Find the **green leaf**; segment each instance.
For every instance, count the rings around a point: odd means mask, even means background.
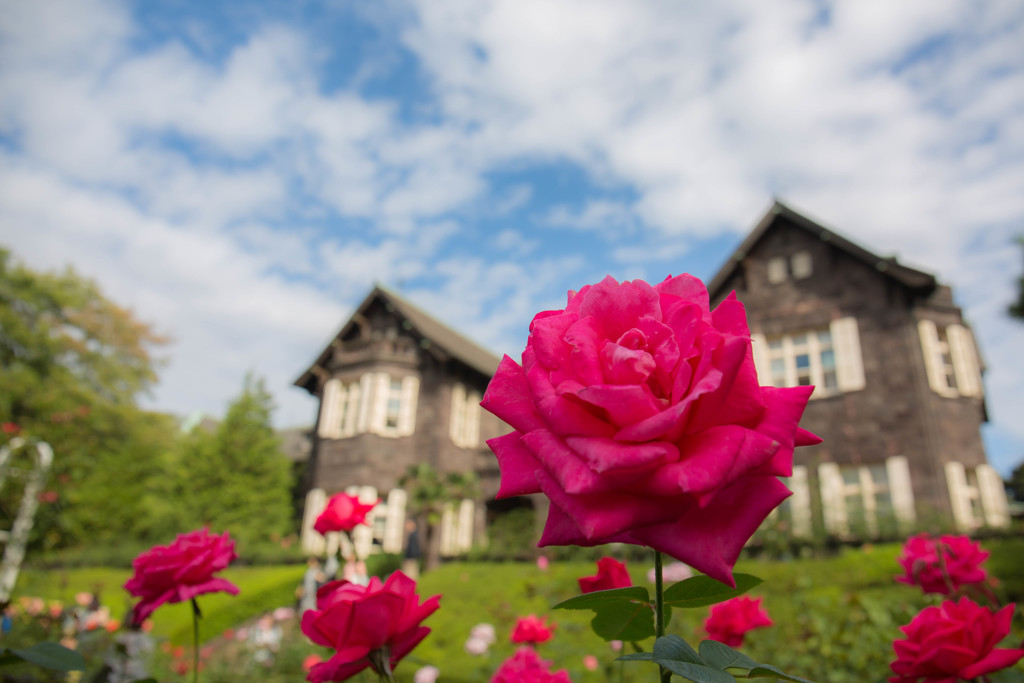
[[[761,665],[745,655],[720,642],[712,640],[704,640],[698,646],[700,657],[711,666],[721,669],[734,668],[749,670],[753,669]]]
[[[737,585],[735,589],[710,577],[702,575],[693,577],[677,583],[665,590],[664,595],[665,604],[673,607],[686,608],[693,608],[702,607],[725,601],[742,594],[762,583],[762,580],[752,575],[737,573],[733,575]]]
[[[736,683],[736,678],[729,673],[718,669],[693,663],[668,660],[659,660],[655,662],[676,674],[696,683]]]
[[[695,650],[684,640],[676,634],[671,634],[657,639],[654,643],[653,654],[655,660],[667,660],[700,664],[706,664]]]
[[[57,643],[43,642],[34,645],[26,649],[10,650],[10,652],[20,658],[44,668],[62,672],[85,670],[85,661],[81,654]]]
[[[641,652],[639,653],[631,653],[617,657],[615,661],[653,661],[653,653],[647,652]]]
[[[568,609],[572,610],[593,609],[610,602],[624,601],[631,602],[641,602],[651,605],[651,599],[647,589],[641,586],[630,587],[598,591],[576,596],[553,606],[553,609]]]
[[[773,666],[761,664],[750,670],[747,676],[749,678],[756,678],[760,677],[780,679],[787,681],[793,681],[799,683],[814,683],[806,679],[790,675]]]
[[[605,602],[595,608],[596,614],[591,623],[593,629],[596,634],[607,641],[615,640],[628,641],[638,641],[654,636],[656,632],[654,621],[654,612],[648,603],[620,600]]]

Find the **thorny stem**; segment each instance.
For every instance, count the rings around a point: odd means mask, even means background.
[[[194,596],[191,600],[193,611],[193,646],[194,650],[193,655],[193,683],[198,683],[199,657],[199,621],[201,614],[198,604]]]

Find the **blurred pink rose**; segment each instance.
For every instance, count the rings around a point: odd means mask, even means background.
[[[356,526],[366,523],[366,515],[380,502],[366,503],[359,502],[358,497],[344,493],[339,493],[330,498],[324,510],[314,523],[314,529],[321,534],[340,531],[351,532]]]
[[[817,443],[817,437],[797,427],[813,387],[777,388],[758,385],[744,307],[732,294],[711,312],[706,287],[693,276],[679,275],[652,286],[640,280],[620,283],[610,277],[570,295],[565,309],[540,313],[534,317],[521,366],[505,355],[488,387],[481,404],[516,430],[489,442],[502,470],[499,499],[542,492],[552,501],[540,545],[593,545],[621,542],[653,547],[733,586],[732,568],[742,548],[770,511],[792,493],[777,479],[791,475],[793,447]]]
[[[589,671],[596,671],[599,666],[599,661],[596,656],[592,655],[585,655],[583,658],[583,667]]]
[[[892,683],[917,683],[921,680],[940,682],[945,681],[974,680],[1013,665],[1024,656],[1024,649],[996,649],[997,644],[1009,634],[1015,605],[1011,604],[994,613],[966,598],[961,598],[959,602],[947,601],[941,605],[925,608],[908,625],[901,628],[907,638],[893,642],[897,660],[890,665],[896,675],[888,679]]]
[[[610,557],[604,557],[597,561],[597,575],[579,578],[578,581],[581,592],[585,594],[596,591],[627,587],[632,585],[628,571],[623,563]]]
[[[302,633],[315,643],[336,650],[329,660],[313,667],[306,678],[311,682],[342,681],[371,666],[377,671],[379,666],[370,661],[387,653],[388,663],[392,668],[429,634],[430,629],[421,625],[422,621],[438,609],[440,596],[434,596],[421,603],[413,580],[397,570],[383,584],[378,577],[372,577],[366,586],[344,581],[333,581],[320,588],[317,594],[317,608],[304,611],[301,624]]]
[[[539,618],[535,615],[531,614],[525,617],[520,617],[517,621],[511,634],[511,642],[516,643],[533,643],[538,644],[550,640],[556,627],[555,623],[548,623],[546,619]]]
[[[468,654],[475,656],[482,656],[488,652],[490,645],[488,642],[482,639],[470,636],[464,644],[464,651]]]
[[[944,535],[936,539],[924,533],[908,539],[898,560],[905,571],[904,575],[896,577],[897,581],[921,587],[924,592],[947,595],[957,591],[961,586],[982,583],[987,579],[987,573],[983,565],[989,554],[966,536]]]
[[[140,554],[133,562],[134,574],[123,586],[131,595],[142,598],[133,608],[133,623],[140,623],[162,604],[187,601],[201,594],[216,592],[238,593],[239,589],[233,583],[213,575],[228,566],[237,556],[234,542],[226,531],[222,536],[210,534],[208,528],[179,535],[169,546],[157,546]]]
[[[663,580],[665,583],[682,581],[693,576],[693,571],[689,566],[681,562],[676,561],[667,564],[663,566]],[[656,573],[654,567],[647,571],[647,578],[650,583],[656,583]]]
[[[474,626],[471,630],[470,637],[479,639],[485,642],[489,645],[494,643],[496,640],[496,634],[494,626],[488,623],[481,623]]]
[[[741,596],[711,606],[709,618],[705,621],[704,627],[710,639],[718,641],[731,647],[737,647],[743,644],[744,634],[752,629],[771,626],[772,622],[767,613],[761,606],[761,598],[754,599],[745,596]]]
[[[324,661],[322,657],[316,654],[311,654],[304,658],[302,666],[304,671],[308,673],[312,668],[318,664],[322,663]]]
[[[548,570],[549,564],[549,559],[545,556],[542,555],[537,557],[536,563],[539,570],[544,571]]]
[[[549,671],[552,663],[541,659],[531,647],[522,647],[502,664],[491,679],[491,683],[572,683],[565,669],[555,672]]]

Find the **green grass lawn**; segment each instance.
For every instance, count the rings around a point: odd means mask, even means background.
[[[845,550],[832,557],[783,561],[740,561],[737,571],[755,574],[766,581],[752,593],[760,597],[776,625],[750,633],[742,650],[756,659],[813,680],[839,683],[885,680],[892,657],[891,640],[900,636],[899,627],[934,599],[923,596],[916,589],[896,583],[898,546],[890,544]],[[608,645],[590,631],[588,612],[551,611],[551,606],[578,593],[577,577],[595,573],[592,562],[553,562],[545,572],[532,563],[450,563],[422,577],[418,587],[421,598],[442,594],[441,608],[426,622],[434,631],[398,669],[399,680],[410,681],[417,667],[430,663],[442,670],[441,681],[487,681],[500,662],[515,650],[508,638],[516,617],[532,613],[549,617],[558,624],[555,639],[539,646],[541,656],[568,670],[574,682],[618,680],[618,666]],[[212,595],[200,597],[203,637],[219,643],[223,630],[243,624],[276,607],[294,605],[294,593],[305,567],[300,565],[232,568],[223,574],[241,588],[240,596]],[[25,572],[20,578],[15,593],[67,601],[77,592],[100,588],[104,603],[117,614],[131,604],[120,587],[128,577],[128,570],[78,569]],[[985,540],[984,546],[993,553],[988,569],[1001,580],[1001,599],[1024,600],[1024,539]],[[285,637],[288,645],[272,669],[258,672],[260,681],[303,680],[300,663],[304,655],[321,650],[304,642],[293,623]],[[188,605],[162,606],[154,615],[154,636],[175,644],[191,643],[191,615]],[[462,649],[471,628],[480,622],[494,625],[499,639],[488,655],[473,658]],[[707,609],[674,612],[669,631],[696,643]],[[239,662],[224,660],[204,673],[205,681],[238,680]],[[649,664],[631,663],[626,666],[624,681],[653,680]],[[631,563],[630,570],[634,584],[646,585],[647,566]],[[596,655],[603,667],[593,673],[582,666],[584,655]],[[1020,643],[1020,609],[1015,624]]]

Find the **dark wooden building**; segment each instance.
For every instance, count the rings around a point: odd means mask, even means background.
[[[500,420],[480,409],[479,401],[500,359],[388,290],[377,285],[314,362],[294,383],[321,400],[307,471],[307,495],[303,526],[303,544],[310,553],[322,551],[323,540],[311,528],[329,496],[344,490],[367,500],[383,500],[373,513],[373,528],[359,527],[356,543],[364,544],[363,555],[374,543],[387,552],[401,552],[407,499],[397,483],[410,465],[426,461],[440,472],[475,472],[480,485],[481,499],[454,502],[445,513],[441,524],[440,549],[445,556],[468,551],[483,529],[485,507],[480,503],[494,497],[498,484],[498,465],[484,441],[509,431]]]
[[[987,462],[979,429],[986,416],[980,357],[972,334],[947,287],[930,274],[873,253],[777,202],[708,285],[712,300],[718,303],[733,290],[746,306],[760,382],[774,386],[817,385],[801,424],[825,439],[819,446],[797,449],[791,487],[795,492],[787,506],[794,532],[808,534],[816,520],[830,533],[878,535],[888,525],[906,530],[919,523],[950,519],[963,530],[1009,523],[1002,480]]]
[[[1009,524],[1002,478],[987,463],[979,429],[986,418],[980,359],[972,334],[948,288],[930,274],[873,253],[777,202],[707,286],[715,304],[734,290],[746,306],[761,384],[780,386],[817,385],[801,425],[823,437],[823,444],[796,450],[794,476],[787,482],[794,493],[780,513],[795,535],[809,535],[816,529],[837,536],[902,533],[932,521],[950,521],[963,530]],[[356,542],[398,553],[402,548],[406,497],[397,482],[411,463],[427,462],[440,472],[476,472],[482,487],[479,499],[453,502],[445,514],[441,531],[441,554],[459,555],[480,539],[500,474],[485,441],[510,429],[478,404],[500,359],[381,286],[375,287],[296,384],[321,400],[308,466],[303,542],[309,552],[322,552],[324,541],[311,528],[329,495],[344,490],[381,503],[373,513],[373,528],[361,528]]]

